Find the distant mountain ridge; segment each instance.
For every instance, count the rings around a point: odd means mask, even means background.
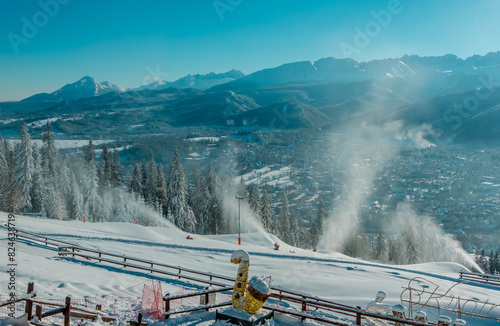
[[[393,78],[402,78],[430,89],[442,88],[443,83],[448,84],[451,76],[455,82],[463,76],[489,76],[498,82],[500,78],[500,52],[491,52],[484,56],[475,55],[465,59],[461,59],[454,55],[449,54],[444,56],[424,57],[413,55],[406,55],[400,58],[395,58],[358,62],[352,59],[345,59],[325,58],[315,61],[304,61],[284,64],[278,67],[261,70],[231,82],[213,87],[213,90],[239,90],[255,88],[269,85],[304,82],[309,83],[321,83],[334,82],[345,83],[371,79],[382,80]],[[462,91],[466,89],[458,85],[456,90]],[[425,79],[425,86],[421,81]]]
[[[24,101],[40,101],[44,102],[68,101],[77,100],[81,98],[85,98],[103,95],[112,92],[120,93],[126,91],[121,87],[105,81],[100,83],[95,81],[92,77],[86,76],[76,82],[68,84],[57,90],[51,93],[42,93],[34,95],[23,100]]]
[[[146,89],[157,90],[164,89],[172,87],[181,88],[195,88],[203,90],[210,88],[217,85],[227,83],[245,76],[241,71],[233,69],[227,72],[217,74],[213,72],[204,75],[202,74],[188,75],[184,77],[180,78],[173,82],[168,82],[161,79],[158,79],[149,84],[126,90],[129,91],[140,91]]]

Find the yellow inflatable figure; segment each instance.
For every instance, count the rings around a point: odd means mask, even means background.
[[[243,250],[236,250],[231,257],[231,262],[235,264],[239,264],[239,266],[233,292],[232,301],[233,307],[237,309],[243,309],[251,314],[255,314],[264,304],[270,295],[270,289],[264,277],[259,277],[253,276],[247,290],[248,276],[250,263],[249,262],[250,258],[247,252]]]

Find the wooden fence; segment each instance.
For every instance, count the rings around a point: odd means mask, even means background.
[[[29,321],[32,325],[45,326],[42,319],[59,314],[62,314],[64,319],[63,326],[70,326],[71,318],[87,319],[94,320],[99,315],[104,322],[112,322],[116,320],[116,318],[111,317],[100,311],[100,306],[98,306],[94,309],[71,305],[71,298],[69,296],[65,298],[64,304],[59,303],[52,300],[37,299],[34,290],[34,282],[28,283],[27,296],[0,304],[0,307],[10,305],[18,302],[25,301],[25,312]],[[147,324],[142,322],[142,314],[139,313],[137,321],[128,321],[131,326],[147,326]],[[57,307],[49,310],[43,311],[43,306],[48,307]],[[38,320],[33,320],[34,316],[36,316]],[[35,308],[35,314],[33,314],[33,308]]]
[[[467,280],[480,283],[489,284],[497,286],[500,286],[500,276],[492,275],[488,274],[484,274],[465,272],[460,272],[460,279]]]
[[[226,276],[203,272],[191,269],[134,258],[85,248],[57,240],[44,237],[23,231],[18,231],[18,237],[44,243],[49,246],[56,246],[59,250],[59,256],[68,257],[80,257],[90,261],[94,261],[122,266],[124,268],[131,268],[158,274],[174,278],[183,279],[211,286],[218,286],[222,288],[226,288],[234,283],[235,279]],[[286,301],[297,307],[301,312],[294,311],[278,308],[266,307],[282,313],[299,317],[303,320],[308,319],[318,320],[328,324],[339,325],[344,325],[346,324],[326,319],[323,320],[319,317],[312,316],[306,313],[306,307],[312,307],[327,313],[333,313],[343,315],[355,319],[357,325],[361,325],[361,320],[368,317],[373,319],[384,320],[392,324],[399,325],[413,325],[418,326],[433,325],[410,320],[396,318],[392,316],[385,316],[367,312],[359,307],[354,307],[340,304],[316,297],[277,287],[271,287],[271,297],[281,301]],[[214,308],[206,305],[179,312],[177,313]],[[165,313],[169,312],[170,308],[166,306]],[[172,298],[167,297],[166,302],[169,302]],[[174,313],[170,312],[164,316],[169,316]]]

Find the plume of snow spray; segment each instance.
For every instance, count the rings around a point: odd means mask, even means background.
[[[416,214],[409,203],[403,203],[398,205],[396,212],[390,215],[384,225],[384,230],[388,235],[409,234],[414,243],[410,245],[417,249],[416,263],[431,262],[441,262],[446,261],[459,263],[467,267],[479,271],[483,271],[462,247],[460,243],[450,235],[445,233],[441,227],[429,216]]]
[[[375,177],[381,172],[385,164],[395,158],[399,152],[402,140],[411,139],[418,148],[436,146],[426,140],[425,136],[432,133],[432,128],[426,125],[403,132],[403,123],[399,121],[386,123],[383,127],[354,122],[350,124],[346,133],[344,147],[339,155],[343,155],[346,174],[344,192],[339,198],[334,212],[328,219],[320,241],[319,246],[326,249],[340,251],[347,240],[356,235],[358,231],[362,204],[368,199],[371,194]],[[398,207],[396,213],[391,215],[384,225],[387,233],[391,236],[398,236],[404,232],[414,238],[418,257],[415,262],[441,261],[452,261],[460,263],[480,271],[479,266],[470,258],[457,241],[447,234],[429,217],[416,215],[407,205]]]
[[[326,249],[338,251],[349,238],[358,231],[361,205],[371,193],[374,178],[382,169],[385,163],[393,158],[399,152],[397,147],[386,142],[402,127],[399,123],[390,123],[381,128],[362,124],[350,126],[350,130],[345,136],[345,142],[340,154],[343,158],[346,174],[344,182],[345,192],[340,196],[336,210],[327,221],[320,241],[319,246]]]

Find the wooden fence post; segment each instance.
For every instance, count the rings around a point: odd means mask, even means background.
[[[36,315],[37,316],[39,321],[42,321],[42,306],[40,305],[36,305],[35,309]]]
[[[67,296],[65,300],[65,304],[66,308],[64,312],[64,326],[70,326],[71,312],[71,297],[69,296]]]
[[[307,309],[306,303],[304,302],[302,302],[302,312],[305,313]],[[303,321],[307,318],[304,316],[303,316],[301,317],[301,321]]]
[[[164,297],[165,305],[165,312],[169,312],[170,308],[170,299],[166,298],[166,300]],[[165,315],[165,319],[168,319],[169,317],[169,315]],[[171,295],[169,294],[169,293],[165,295],[167,296]]]
[[[356,310],[356,325],[361,325],[361,314],[360,312],[361,308],[362,307],[358,306],[356,308],[357,312]]]
[[[33,316],[32,313],[33,306],[33,302],[30,300],[26,300],[25,311],[28,315],[28,320],[31,320]],[[34,290],[34,282],[30,282],[28,283],[27,294],[28,294],[32,293]]]

